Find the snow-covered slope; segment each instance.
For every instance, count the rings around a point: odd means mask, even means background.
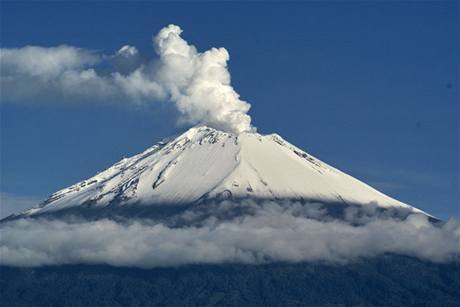
[[[276,199],[301,199],[358,204],[375,203],[383,207],[401,207],[420,212],[420,211],[383,194],[373,188],[309,155],[286,141],[276,134],[262,135],[255,133],[243,133],[239,135],[223,132],[207,127],[195,127],[172,140],[159,143],[140,154],[123,160],[93,177],[57,192],[39,206],[22,213],[26,215],[31,215],[80,206],[103,207],[110,205],[115,206],[143,205],[147,206],[189,204],[205,199],[249,198]]]

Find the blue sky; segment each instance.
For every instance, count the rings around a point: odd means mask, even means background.
[[[118,3],[1,2],[0,42],[3,49],[31,45],[49,47],[64,44],[112,54],[125,44],[136,46],[142,54],[154,54],[150,38],[169,23],[180,25],[184,31],[183,37],[202,51],[214,47],[225,47],[230,53],[230,68],[233,86],[243,99],[252,104],[250,115],[260,133],[277,133],[308,152],[396,198],[443,218],[454,216],[460,217],[459,168],[459,2],[367,2],[220,3]],[[81,103],[34,102],[30,100],[13,102],[1,100],[1,175],[0,190],[4,199],[25,201],[44,198],[53,192],[92,175],[122,158],[139,152],[162,138],[182,131],[188,127],[177,127],[175,111],[166,104],[144,105],[93,102]]]

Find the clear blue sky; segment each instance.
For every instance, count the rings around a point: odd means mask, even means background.
[[[203,51],[212,47],[225,47],[229,52],[233,86],[252,107],[250,115],[261,133],[277,133],[308,152],[396,198],[443,218],[460,215],[459,176],[459,2],[366,2],[250,3],[127,3],[68,3],[52,2],[30,3],[1,3],[1,46],[10,48],[28,45],[51,46],[65,44],[112,53],[125,44],[135,45],[143,54],[153,53],[150,38],[160,29],[171,22],[184,28],[183,37]],[[0,191],[12,197],[42,199],[57,190],[84,179],[109,166],[124,156],[134,155],[162,138],[186,129],[176,127],[173,111],[163,106],[151,107],[114,104],[39,104],[1,101],[1,178]]]

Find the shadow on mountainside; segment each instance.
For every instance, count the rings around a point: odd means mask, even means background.
[[[80,205],[53,211],[42,212],[28,216],[18,214],[9,216],[0,221],[0,223],[19,219],[24,217],[68,220],[73,221],[77,220],[94,221],[104,219],[114,220],[118,222],[128,221],[134,219],[162,223],[169,227],[200,226],[203,221],[211,217],[223,221],[254,214],[256,209],[262,209],[274,204],[286,209],[296,206],[306,209],[302,211],[305,218],[313,219],[322,221],[331,219],[346,220],[347,216],[351,214],[355,217],[363,216],[387,218],[404,219],[414,212],[408,208],[400,207],[382,207],[375,203],[361,204],[342,201],[328,201],[316,199],[276,199],[254,198],[235,198],[231,197],[216,199],[203,198],[190,204],[181,204],[169,203],[152,205],[135,203],[131,204],[115,201],[106,206],[99,206],[94,202],[86,202]],[[436,223],[441,221],[428,215],[430,221]],[[348,221],[355,225],[356,221],[356,217],[353,221]]]

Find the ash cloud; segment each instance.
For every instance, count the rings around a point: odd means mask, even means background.
[[[174,104],[180,115],[179,124],[201,124],[236,133],[253,130],[250,117],[247,113],[251,105],[240,99],[239,94],[233,89],[227,65],[229,54],[225,48],[212,48],[201,53],[181,37],[182,29],[174,24],[162,29],[153,39],[153,45],[158,57],[143,57],[135,47],[127,45],[120,48],[115,54],[109,55],[94,51],[65,45],[54,47],[27,46],[22,48],[0,48],[0,70],[1,100],[9,102],[29,102],[34,103],[47,102],[72,103],[85,102],[90,103],[123,101],[135,103],[152,103],[162,101],[168,101]]]
[[[216,205],[219,209],[203,217],[203,212],[195,209],[190,209],[179,214],[182,223],[172,226],[165,222],[150,220],[128,220],[124,222],[111,220],[86,221],[75,219],[64,220],[36,219],[29,218],[0,223],[0,264],[15,266],[36,266],[80,263],[91,264],[107,264],[117,266],[131,266],[145,268],[204,263],[216,264],[227,263],[261,264],[271,262],[320,262],[343,264],[365,257],[372,257],[388,253],[405,255],[435,262],[458,261],[460,256],[460,221],[453,220],[437,225],[431,223],[426,215],[407,212],[403,218],[387,213],[379,213],[371,208],[360,210],[355,208],[345,209],[344,218],[332,218],[321,205],[292,202],[271,202],[257,203],[249,200],[238,203],[226,201]],[[236,210],[242,214],[230,214]]]

